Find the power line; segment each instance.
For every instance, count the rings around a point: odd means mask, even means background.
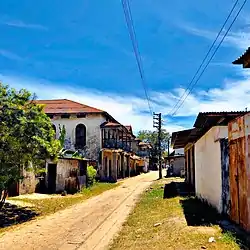
[[[232,14],[236,7],[239,1],[240,0],[237,0],[234,4],[231,10],[222,26],[215,39],[209,49],[200,65],[194,75],[192,79],[189,83],[185,91],[182,95],[178,100],[174,106],[169,113],[170,115],[173,112],[180,102],[185,95],[195,79],[202,67],[209,55],[214,46],[221,34],[224,28]]]
[[[210,58],[206,65],[203,69],[199,76],[195,82],[191,87],[185,98],[183,100],[173,113],[172,115],[175,115],[177,111],[178,111],[185,101],[192,91],[193,89],[200,79],[209,65],[212,60],[220,47],[227,35],[233,25],[237,19],[240,13],[245,5],[247,1],[248,0],[245,0],[240,8],[232,22],[222,38],[220,42],[216,48],[214,52]]]
[[[140,54],[137,40],[133,22],[131,9],[129,3],[129,1],[123,0],[122,1],[123,7],[126,21],[133,47],[140,75],[145,94],[150,112],[152,113],[152,109],[150,103],[149,97],[147,91],[146,83],[145,80],[144,71]]]
[[[133,21],[132,14],[129,2],[129,0],[122,0],[122,4],[126,22],[129,33],[133,48],[136,59],[137,64],[139,71],[142,84],[144,89],[145,95],[150,113],[153,113],[152,110],[149,97],[147,90],[147,88],[144,71],[143,65],[140,53],[138,44],[135,30]]]

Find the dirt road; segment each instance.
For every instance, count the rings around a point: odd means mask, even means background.
[[[141,175],[133,178],[127,179],[120,186],[72,207],[41,219],[32,222],[4,235],[0,239],[0,249],[12,250],[25,249],[36,249],[51,250],[55,249],[66,250],[78,249],[91,250],[97,250],[106,249],[110,241],[119,230],[130,212],[139,196],[150,184],[153,180],[157,179],[157,172],[150,173]]]

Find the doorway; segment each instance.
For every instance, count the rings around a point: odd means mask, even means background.
[[[56,172],[57,166],[57,164],[48,164],[48,193],[51,194],[56,192],[56,178],[57,170]]]
[[[221,152],[221,167],[222,185],[222,213],[228,216],[230,213],[230,195],[229,176],[229,150],[228,139],[222,139],[220,140]]]

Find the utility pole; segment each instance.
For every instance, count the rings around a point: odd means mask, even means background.
[[[162,179],[162,158],[161,141],[161,128],[162,124],[161,113],[158,114],[154,113],[153,116],[153,127],[156,128],[157,128],[158,132],[158,156],[159,172],[159,179]]]
[[[169,137],[168,140],[168,164],[170,167],[170,160],[169,156],[170,152],[170,138],[172,137]]]

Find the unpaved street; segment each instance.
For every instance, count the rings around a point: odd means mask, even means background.
[[[156,180],[158,176],[156,172],[152,172],[147,174],[143,174],[139,176],[125,180],[120,186],[72,207],[41,219],[32,222],[4,235],[0,239],[0,249],[9,249],[13,250],[20,249],[60,249],[64,250],[73,249],[96,249],[94,250],[106,249],[110,241],[119,230],[139,196],[150,184],[154,180]]]

